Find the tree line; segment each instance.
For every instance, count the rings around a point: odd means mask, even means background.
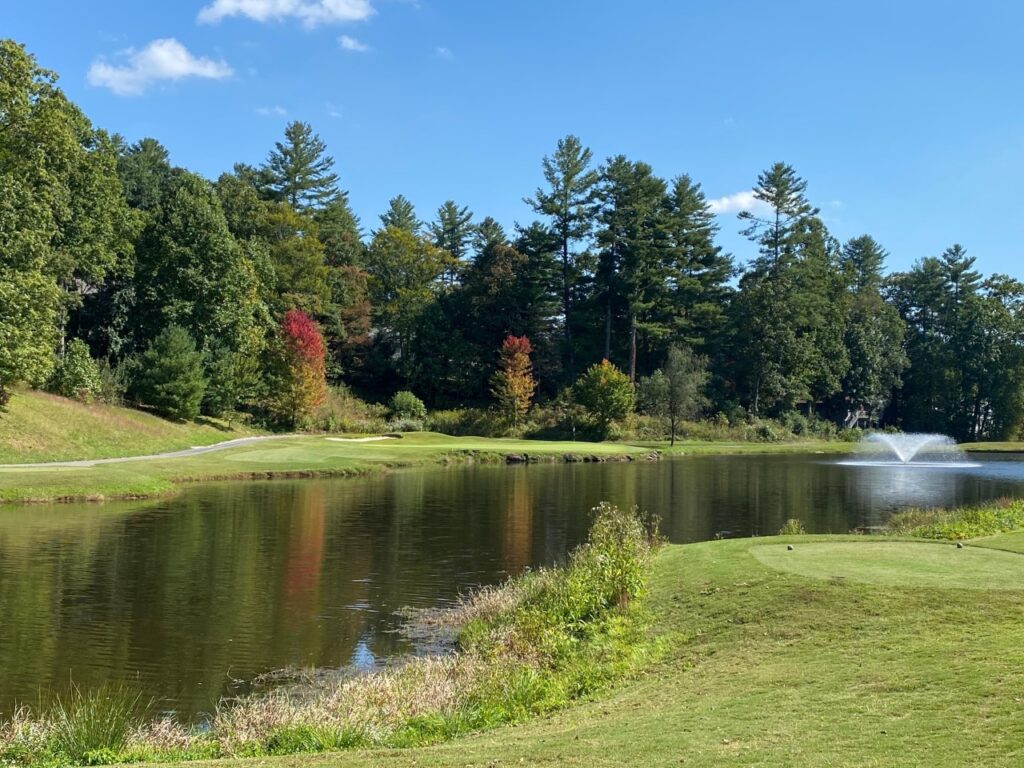
[[[963,439],[1019,437],[1024,423],[1023,284],[1007,275],[982,276],[961,245],[922,259],[906,272],[885,274],[886,250],[868,234],[840,243],[829,231],[795,169],[780,161],[761,173],[754,184],[755,209],[740,213],[738,225],[757,253],[742,265],[716,243],[719,226],[700,184],[684,173],[664,179],[648,164],[619,154],[599,163],[577,136],[566,136],[540,164],[543,183],[524,199],[537,218],[509,229],[449,199],[426,222],[402,194],[368,228],[354,215],[325,144],[308,123],[292,122],[261,165],[237,164],[214,181],[174,165],[156,138],[130,142],[95,127],[21,45],[0,43],[0,401],[18,381],[71,393],[108,386],[179,417],[245,412],[264,420],[296,425],[326,396],[328,385],[346,386],[373,402],[410,390],[432,407],[486,406],[498,401],[519,422],[532,396],[551,403],[623,376],[629,390],[605,391],[611,410],[642,408],[678,420],[702,412],[733,420],[794,414],[852,425],[878,424],[949,433]]]

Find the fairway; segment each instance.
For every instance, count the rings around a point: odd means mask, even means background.
[[[845,542],[796,542],[789,551],[786,544],[758,545],[750,548],[749,553],[762,563],[772,568],[806,577],[825,580],[840,579],[893,586],[959,589],[1016,590],[1024,589],[1024,556],[1011,552],[970,546],[960,549],[949,543],[895,542]]]

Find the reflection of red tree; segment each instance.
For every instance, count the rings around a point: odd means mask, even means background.
[[[316,610],[324,553],[325,519],[325,501],[323,488],[315,483],[300,489],[292,515],[292,529],[290,533],[286,567],[285,596],[286,607],[292,612],[303,613]]]
[[[502,545],[502,568],[509,573],[519,573],[532,563],[533,501],[524,467],[511,470],[512,483],[505,515]]]

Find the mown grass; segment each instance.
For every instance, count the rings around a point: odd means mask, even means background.
[[[531,461],[563,461],[567,457],[599,461],[641,459],[651,454],[650,448],[610,443],[595,444],[479,438],[456,438],[429,433],[411,433],[397,439],[374,442],[334,442],[321,435],[285,437],[193,456],[84,467],[0,468],[0,502],[137,498],[172,492],[181,483],[215,480],[357,476],[391,469],[454,463],[505,462],[509,456]]]
[[[499,589],[487,590],[452,611],[431,614],[430,621],[456,627],[459,637],[457,650],[449,654],[414,658],[369,674],[321,674],[222,706],[207,729],[198,730],[166,720],[146,721],[138,698],[123,692],[72,693],[35,714],[26,710],[0,728],[0,760],[19,765],[88,765],[151,760],[268,756],[363,747],[415,747],[442,742],[475,731],[529,720],[595,694],[639,668],[657,652],[644,625],[648,558],[657,539],[639,512],[602,504],[597,509],[587,541],[573,552],[564,568],[525,574]]]
[[[0,414],[0,464],[103,458],[159,453],[220,442],[256,433],[239,427],[229,428],[222,422],[207,420],[200,423],[169,421],[139,410],[114,407],[98,403],[87,404],[38,391],[24,390],[14,392],[9,404]]]

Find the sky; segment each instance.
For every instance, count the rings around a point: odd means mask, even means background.
[[[961,242],[983,272],[1003,272],[1024,279],[1020,218],[1024,175],[1024,2],[721,0],[184,0],[144,3],[125,0],[0,0],[0,35],[22,42],[41,64],[60,73],[62,89],[101,127],[134,141],[151,135],[167,146],[173,162],[214,179],[237,162],[261,163],[290,120],[307,120],[327,143],[343,185],[366,230],[374,228],[390,197],[404,193],[427,220],[447,198],[511,227],[534,217],[522,199],[542,184],[541,161],[568,132],[578,135],[600,161],[616,153],[647,162],[666,179],[685,172],[700,183],[719,214],[720,242],[743,264],[755,251],[740,235],[736,214],[748,201],[758,173],[780,159],[796,167],[832,233],[843,240],[868,232],[890,252],[889,269],[898,271]]]

